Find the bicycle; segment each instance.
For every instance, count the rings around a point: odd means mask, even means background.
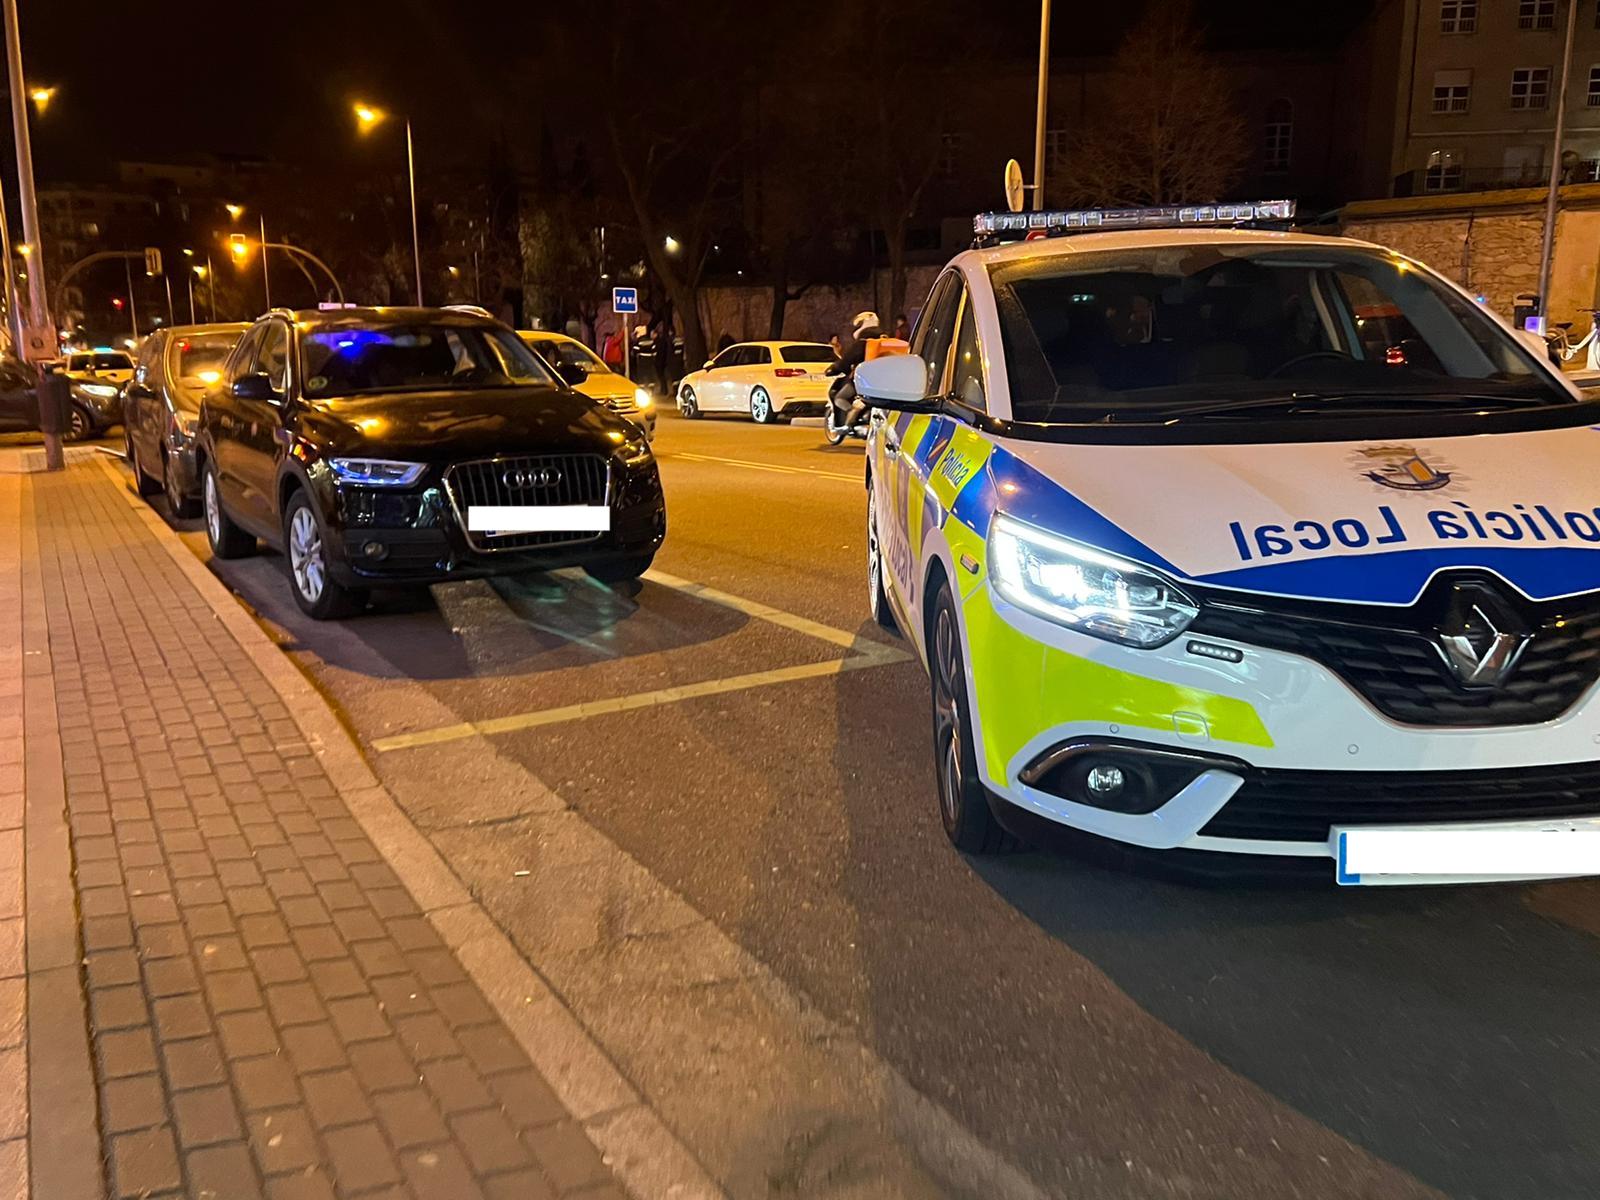
[[[1590,370],[1600,370],[1600,333],[1600,320],[1596,319],[1600,310],[1592,308],[1583,308],[1578,310],[1588,315],[1591,323],[1589,331],[1575,344],[1571,341],[1569,332],[1574,322],[1564,322],[1551,325],[1546,337],[1551,359],[1557,365],[1571,361],[1580,353],[1586,352],[1585,366]]]

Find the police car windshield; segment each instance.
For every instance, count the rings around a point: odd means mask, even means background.
[[[1437,405],[1442,395],[1465,392],[1480,407],[1573,403],[1538,368],[1529,354],[1474,305],[1400,259],[1377,252],[1331,247],[1212,243],[1082,252],[995,264],[991,270],[1015,421],[1037,423],[1238,418],[1228,402],[1316,393],[1324,403],[1293,408],[1286,414],[1303,421],[1336,414],[1341,407],[1397,411]]]
[[[514,334],[491,326],[460,324],[419,324],[366,328],[338,326],[309,332],[303,336],[301,349],[306,395],[313,398],[400,391],[472,389],[554,383],[551,373]]]

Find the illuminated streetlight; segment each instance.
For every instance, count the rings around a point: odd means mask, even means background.
[[[677,254],[681,249],[681,243],[674,237],[670,235],[665,237],[663,245],[665,250],[668,254]]]
[[[452,265],[447,267],[447,271],[453,279],[459,278],[460,272],[458,267]]]
[[[207,273],[207,267],[203,264],[194,264],[192,268],[194,275],[202,280],[206,279]]]
[[[194,258],[194,249],[186,247],[182,249],[183,255],[188,258]]]
[[[40,86],[30,89],[29,96],[36,107],[42,117],[57,91],[56,87],[46,87]]]
[[[229,203],[224,206],[231,220],[237,221],[245,210],[243,206],[237,204]]]
[[[413,232],[413,246],[416,288],[416,305],[423,305],[423,284],[420,254],[420,239],[417,210],[414,149],[410,119],[406,117],[405,123],[407,162]],[[387,118],[389,114],[384,109],[358,101],[351,106],[360,132],[364,135]]]
[[[19,243],[17,248],[20,254],[26,259],[32,254],[32,246],[28,243]]]

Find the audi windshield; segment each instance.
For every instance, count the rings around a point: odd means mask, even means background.
[[[300,340],[305,393],[310,399],[388,392],[471,389],[555,384],[553,375],[512,332],[490,326],[439,323],[357,328],[339,326],[309,331]]]

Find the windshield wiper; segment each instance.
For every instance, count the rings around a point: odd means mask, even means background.
[[[1245,398],[1199,405],[1171,406],[1137,414],[1137,419],[1152,421],[1183,420],[1196,417],[1227,416],[1245,412],[1305,404],[1321,407],[1335,402],[1352,411],[1372,411],[1399,412],[1415,408],[1450,407],[1476,407],[1487,402],[1503,407],[1515,407],[1549,404],[1553,397],[1507,393],[1477,393],[1457,391],[1410,392],[1386,391],[1329,393],[1304,391],[1263,397]]]

